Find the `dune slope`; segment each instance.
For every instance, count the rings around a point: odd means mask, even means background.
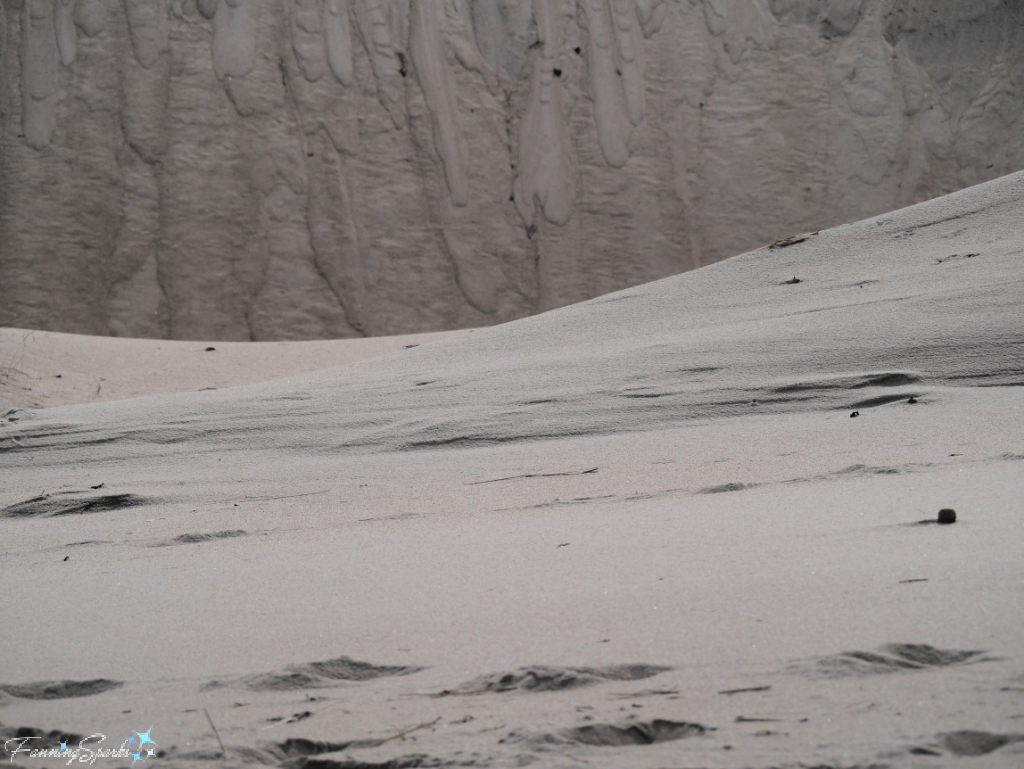
[[[319,767],[510,766],[923,767],[1015,767],[1024,755],[1024,580],[1020,568],[1024,306],[1024,173],[882,217],[793,238],[707,268],[546,314],[342,367],[237,388],[4,413],[0,422],[0,574],[6,613],[0,631],[0,736],[76,745],[83,735],[151,733],[168,767],[258,764]],[[954,525],[936,523],[940,507],[957,511]],[[14,765],[39,766],[39,758],[14,753]]]
[[[1024,175],[1017,174],[896,213],[808,236],[801,242],[764,248],[724,263],[428,347],[408,350],[400,357],[227,392],[19,414],[4,424],[5,461],[16,461],[20,451],[38,449],[73,451],[87,446],[92,459],[133,455],[185,442],[191,452],[235,445],[358,452],[502,442],[666,427],[692,420],[744,414],[869,407],[944,386],[1024,384],[1024,357],[1020,353],[1024,280],[1019,270],[1024,243],[1018,217],[1024,206]]]

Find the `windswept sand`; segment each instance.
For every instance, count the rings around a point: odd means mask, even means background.
[[[278,379],[392,354],[411,347],[465,334],[470,331],[452,331],[413,335],[324,341],[252,343],[118,339],[0,327],[0,408],[41,408],[97,402],[179,392],[208,391]]]
[[[395,351],[385,357],[241,387],[3,413],[0,429],[0,554],[5,620],[0,626],[0,721],[11,736],[28,726],[29,748],[102,732],[110,745],[150,728],[157,765],[194,767],[251,763],[297,767],[777,767],[1018,767],[1024,764],[1024,502],[1024,173],[948,197],[532,318]],[[205,355],[201,343],[136,342],[140,356],[159,347],[166,371]],[[124,340],[89,340],[94,361],[111,351],[111,382],[121,373],[112,356]],[[215,373],[224,384],[264,379],[261,373]],[[932,522],[943,506],[958,512],[953,526]],[[21,753],[13,764],[41,768],[47,761]],[[133,759],[102,759],[96,765],[127,766]],[[73,355],[65,370],[90,370]]]

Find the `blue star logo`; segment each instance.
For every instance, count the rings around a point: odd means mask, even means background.
[[[139,746],[141,750],[146,744],[151,744],[156,745],[157,743],[150,738],[150,734],[153,728],[152,725],[148,731],[144,733],[135,732],[139,739]]]
[[[61,742],[60,745],[60,750],[62,751],[67,750],[67,743],[65,742]]]
[[[132,766],[137,762],[145,762],[145,758],[142,757],[145,752],[149,757],[153,757],[155,754],[154,750],[144,748],[148,744],[157,745],[157,743],[151,739],[150,735],[153,727],[145,732],[134,732],[134,736],[129,737],[127,740],[128,744],[133,744],[138,743],[138,751],[130,754],[133,757]]]

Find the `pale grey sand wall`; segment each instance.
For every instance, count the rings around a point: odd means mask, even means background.
[[[1024,4],[982,0],[467,0],[3,0],[0,16],[0,324],[69,332],[186,339],[265,340],[397,334],[499,323],[709,264],[788,235],[864,218],[1024,168]]]

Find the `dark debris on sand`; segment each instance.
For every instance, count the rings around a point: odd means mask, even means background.
[[[410,754],[381,761],[363,760],[348,758],[316,758],[299,752],[285,753],[278,745],[269,745],[262,748],[230,747],[228,760],[220,752],[200,751],[178,751],[173,749],[165,753],[165,766],[193,766],[197,764],[240,766],[276,766],[282,769],[406,769],[487,766],[488,762],[479,763],[473,760],[440,758],[423,754]],[[321,746],[335,746],[338,751],[349,748],[364,747],[359,740],[351,743],[314,743]],[[295,742],[312,742],[288,740],[289,744]]]
[[[162,547],[186,544],[197,544],[222,539],[234,538],[248,536],[249,532],[245,530],[223,530],[215,532],[205,533],[188,533],[177,536],[171,539],[154,544],[152,547]]]
[[[299,758],[287,761],[281,764],[282,769],[417,769],[423,767],[470,767],[479,765],[473,761],[455,761],[442,759],[425,755],[414,755],[399,757],[381,762],[354,760],[346,760]]]
[[[405,676],[420,672],[426,668],[415,666],[400,666],[376,665],[342,656],[331,660],[292,665],[284,670],[247,676],[237,681],[250,689],[261,691],[283,691],[336,686],[339,681],[366,681],[384,677]],[[230,681],[211,681],[203,688],[214,688],[235,683]]]
[[[889,644],[880,648],[877,652],[865,651],[850,651],[822,658],[817,661],[816,671],[830,677],[841,677],[859,675],[867,675],[945,667],[984,660],[982,651],[942,650],[926,644]]]
[[[53,494],[44,494],[0,509],[0,516],[11,518],[48,517],[94,513],[129,508],[149,504],[154,501],[144,496],[126,493],[82,496],[82,492],[62,492]]]
[[[945,748],[955,755],[960,756],[978,756],[992,752],[1010,743],[1024,741],[1024,734],[999,734],[975,730],[962,730],[953,732],[945,733],[939,735]]]
[[[36,682],[25,684],[0,684],[0,691],[17,698],[37,700],[46,700],[85,697],[95,695],[121,687],[124,682],[100,678],[84,681],[77,681],[69,680]]]
[[[709,729],[701,724],[657,719],[649,722],[641,722],[618,725],[610,724],[590,724],[565,730],[561,734],[565,739],[587,745],[598,746],[646,745],[705,735]]]
[[[627,721],[619,724],[601,723],[588,724],[551,732],[512,731],[498,742],[502,744],[525,743],[541,748],[546,745],[562,745],[573,744],[600,747],[620,747],[652,744],[702,736],[715,729],[697,723],[679,722],[663,719],[656,719],[649,721]]]
[[[512,671],[489,674],[460,685],[456,690],[444,690],[439,696],[454,694],[477,694],[503,692],[520,690],[536,692],[564,690],[609,681],[639,680],[649,678],[673,669],[669,667],[644,664],[627,664],[597,668],[565,668],[549,666],[535,666],[525,667]]]

